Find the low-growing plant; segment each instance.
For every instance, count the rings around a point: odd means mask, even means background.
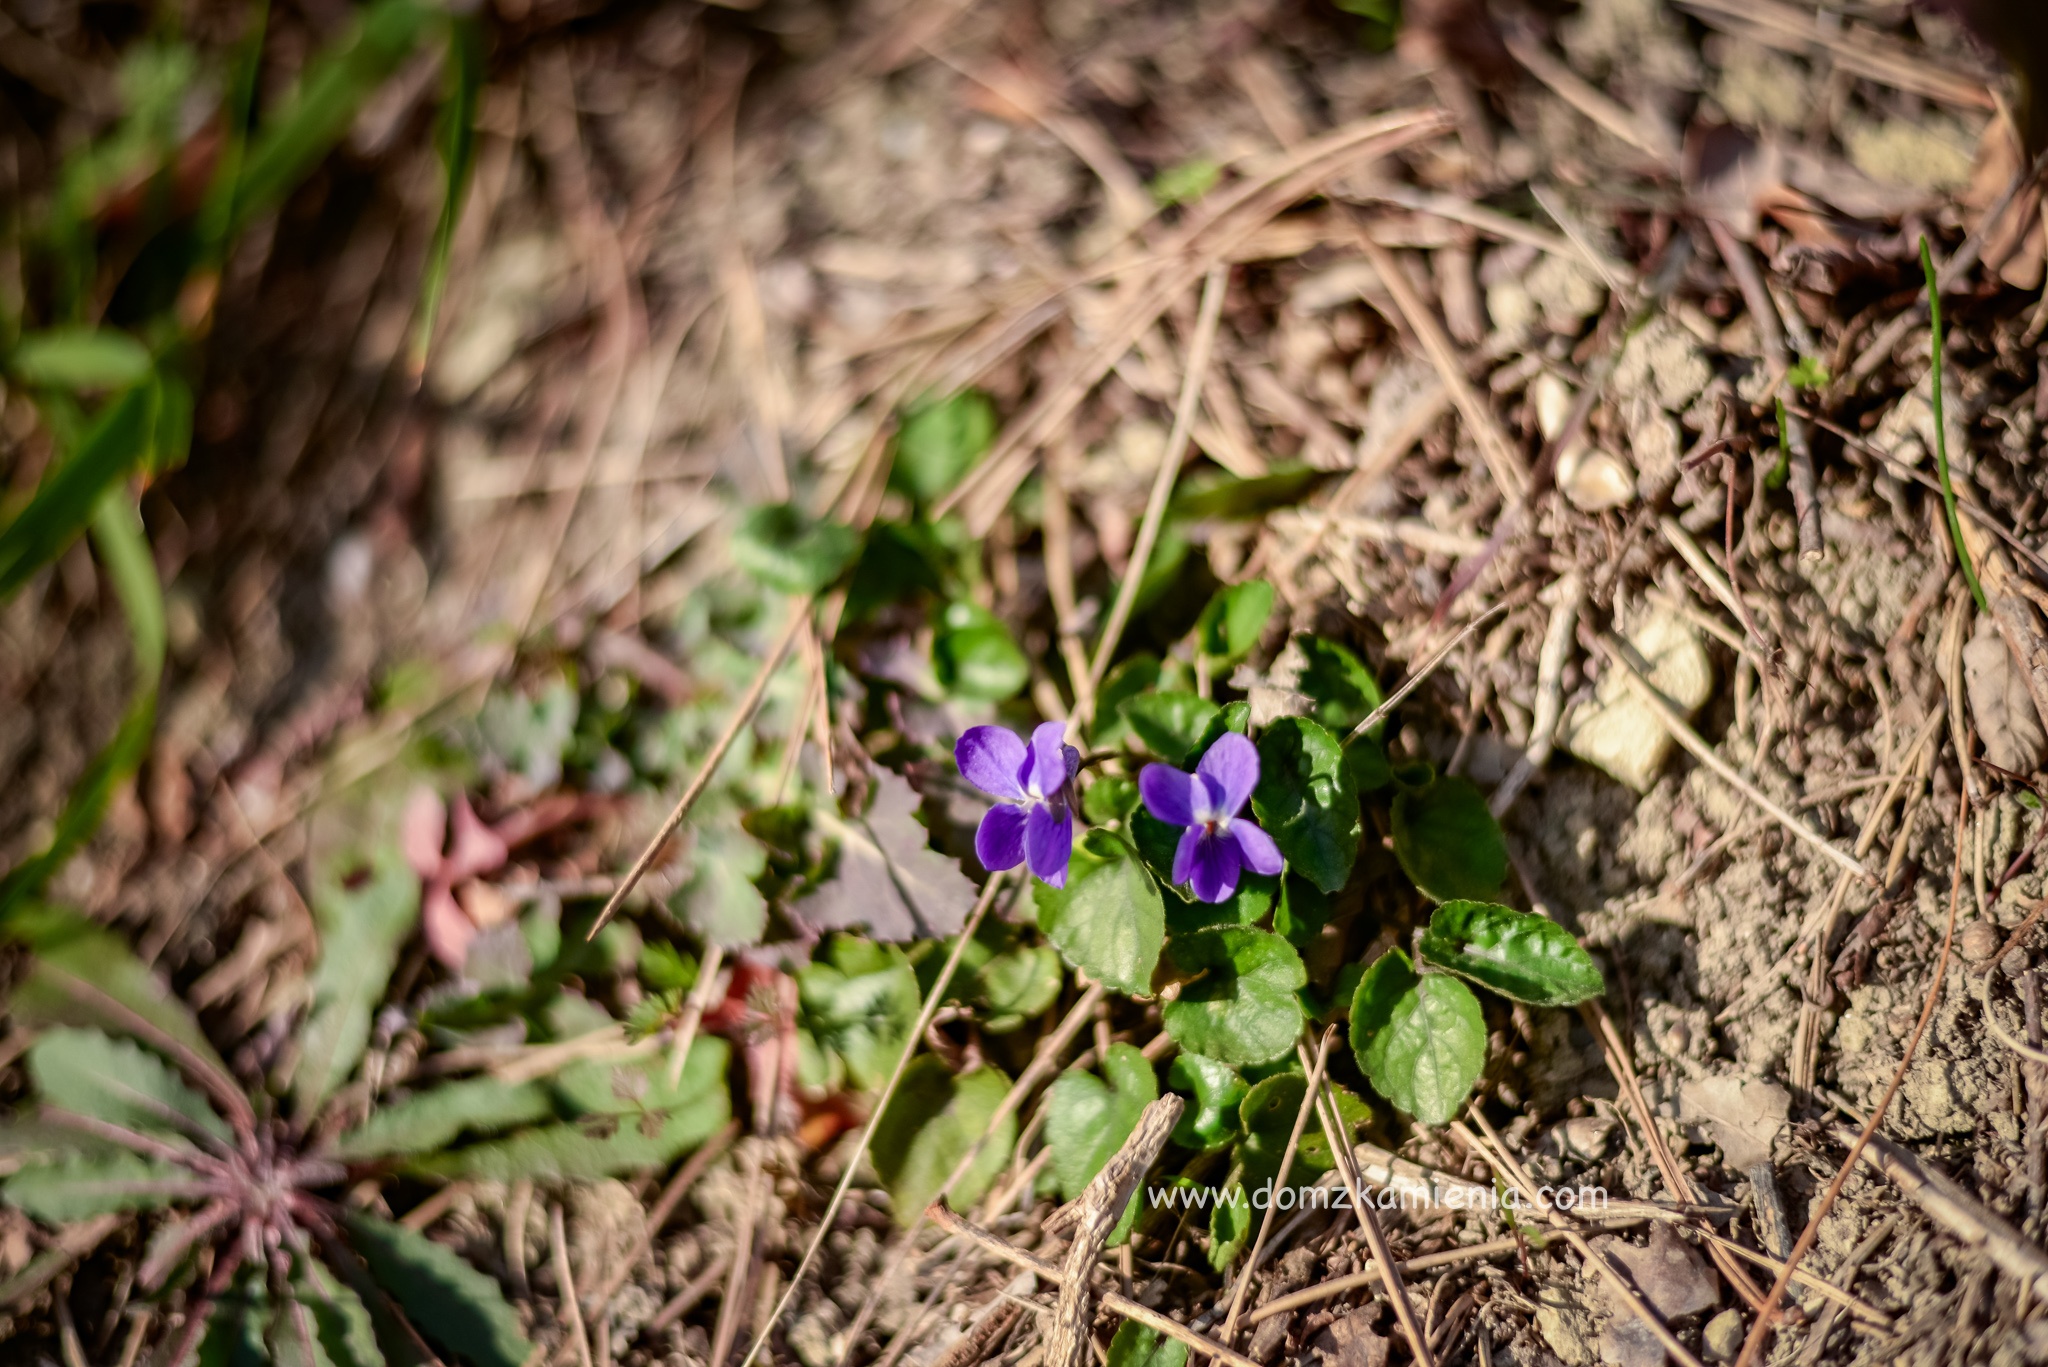
[[[145,1296],[185,1287],[187,1311],[162,1361],[177,1367],[199,1346],[206,1362],[253,1352],[258,1359],[359,1367],[445,1358],[487,1367],[520,1367],[532,1351],[497,1283],[442,1246],[352,1198],[361,1183],[403,1174],[434,1180],[582,1180],[664,1164],[702,1142],[729,1119],[725,1042],[699,1037],[676,1078],[655,1040],[588,1055],[532,1078],[468,1077],[378,1101],[358,1073],[400,949],[419,924],[420,884],[393,845],[339,856],[314,871],[310,900],[322,938],[294,1048],[265,1078],[246,1084],[218,1056],[194,1016],[117,938],[71,914],[41,905],[18,913],[8,927],[32,959],[8,1006],[18,1029],[36,1032],[26,1057],[35,1111],[0,1130],[9,1168],[0,1198],[52,1225],[135,1211],[155,1224],[135,1280]]]

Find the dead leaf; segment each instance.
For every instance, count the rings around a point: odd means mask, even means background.
[[[1374,1330],[1372,1309],[1368,1307],[1331,1322],[1308,1346],[1321,1355],[1322,1367],[1386,1367],[1390,1352],[1390,1339]]]
[[[1772,1144],[1788,1118],[1790,1097],[1785,1089],[1767,1081],[1730,1076],[1685,1080],[1680,1089],[1681,1119],[1704,1123],[1731,1168],[1741,1172],[1771,1157]]]
[[[818,931],[849,929],[864,924],[879,941],[898,941],[957,934],[975,898],[976,888],[954,861],[930,849],[927,830],[917,818],[919,799],[906,780],[891,771],[879,768],[874,771],[874,800],[865,816],[839,819],[821,811],[816,818],[838,845],[836,876],[790,908],[795,917]]]
[[[2040,769],[2048,756],[2048,737],[2029,693],[2025,676],[1989,615],[1979,617],[1973,638],[1963,649],[1965,684],[1972,715],[1989,760],[2002,769],[2028,775]]]
[[[1596,1242],[1595,1247],[1621,1265],[1648,1305],[1665,1321],[1682,1319],[1709,1311],[1719,1304],[1720,1290],[1717,1276],[1702,1257],[1665,1223],[1652,1224],[1647,1247],[1638,1247],[1618,1238]],[[1610,1283],[1602,1279],[1601,1294],[1618,1314],[1630,1313]]]
[[[2037,184],[2027,184],[1998,221],[1987,226],[1985,218],[2024,165],[2021,150],[2006,119],[1991,119],[1983,129],[1971,182],[1962,197],[1966,225],[1971,234],[1984,233],[1982,262],[2015,289],[2032,290],[2041,286],[2044,270],[2044,237],[2041,213],[2041,187]]]

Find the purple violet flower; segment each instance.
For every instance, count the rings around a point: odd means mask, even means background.
[[[981,821],[975,840],[976,856],[989,871],[1007,870],[1027,861],[1031,872],[1053,888],[1064,888],[1073,843],[1072,782],[1081,762],[1078,750],[1063,743],[1064,725],[1046,721],[1033,730],[1029,745],[1012,732],[990,724],[969,728],[956,743],[956,761],[961,774],[979,790],[998,800]]]
[[[1171,881],[1190,884],[1196,898],[1213,904],[1234,895],[1243,866],[1270,876],[1282,872],[1282,855],[1269,835],[1239,813],[1259,781],[1259,754],[1250,740],[1234,732],[1224,732],[1203,755],[1192,775],[1158,762],[1145,766],[1139,777],[1139,789],[1147,810],[1162,822],[1186,827],[1176,851]]]

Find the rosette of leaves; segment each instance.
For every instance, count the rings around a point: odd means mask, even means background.
[[[13,1167],[0,1196],[35,1219],[55,1225],[131,1211],[153,1225],[135,1282],[144,1297],[183,1290],[185,1315],[161,1360],[181,1365],[204,1334],[203,1360],[224,1362],[232,1355],[352,1367],[421,1360],[432,1353],[477,1367],[519,1367],[533,1351],[496,1282],[426,1236],[340,1201],[349,1185],[400,1169],[429,1177],[578,1179],[665,1163],[699,1143],[728,1119],[724,1043],[701,1039],[671,1086],[664,1057],[647,1047],[610,1062],[588,1058],[547,1078],[513,1083],[485,1077],[449,1082],[364,1112],[369,1093],[349,1082],[363,1056],[399,950],[418,922],[419,885],[393,847],[316,868],[309,899],[322,937],[295,1056],[264,1082],[249,1086],[226,1066],[189,1010],[115,937],[70,913],[37,906],[17,915],[8,928],[31,951],[30,967],[8,1006],[18,1028],[37,1034],[26,1056],[34,1108],[0,1127],[0,1145]]]

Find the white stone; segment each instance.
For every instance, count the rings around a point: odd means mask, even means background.
[[[1571,753],[1642,793],[1652,786],[1674,743],[1657,711],[1633,689],[1619,664],[1609,663],[1592,700],[1573,709],[1564,720],[1565,744]],[[1659,611],[1646,618],[1629,639],[1653,685],[1687,717],[1705,703],[1713,689],[1712,665],[1694,627],[1675,614]]]

